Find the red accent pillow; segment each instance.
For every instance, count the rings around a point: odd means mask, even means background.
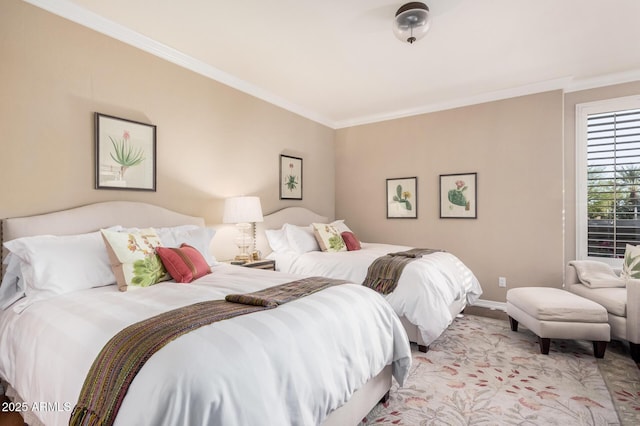
[[[360,242],[353,232],[350,232],[346,231],[341,233],[341,236],[346,245],[348,251],[360,250],[361,246]]]
[[[183,243],[180,248],[156,247],[156,252],[160,258],[163,264],[171,276],[176,282],[183,283],[188,283],[212,272],[205,259],[199,251],[193,247]]]

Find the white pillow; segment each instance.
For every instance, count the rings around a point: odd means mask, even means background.
[[[4,246],[21,260],[21,272],[24,279],[25,299],[15,304],[14,308],[18,313],[34,302],[46,299],[58,295],[85,289],[113,284],[116,282],[102,238],[99,232],[94,233],[64,236],[45,235],[19,238],[4,243]]]
[[[338,232],[340,234],[344,232],[354,232],[345,224],[343,219],[339,220],[336,220],[330,223]]]
[[[24,281],[22,277],[21,266],[22,261],[12,253],[9,253],[3,262],[7,267],[4,276],[0,285],[0,309],[4,310],[19,299],[25,296]]]
[[[169,244],[175,244],[174,231],[190,230],[199,228],[197,225],[179,225],[181,226],[169,227],[153,228],[162,242],[163,246],[169,247]],[[108,230],[131,233],[140,232],[141,228],[135,227],[126,228],[119,226],[113,228],[109,228]]]
[[[171,239],[167,238],[167,242],[163,238],[164,228],[156,229],[164,246],[172,248],[180,247],[184,243],[193,247],[201,253],[209,265],[215,264],[216,260],[211,251],[210,245],[216,232],[214,228],[210,228],[186,225],[175,227],[170,230],[171,235]]]
[[[181,226],[153,228],[156,232],[161,240],[164,246],[169,247],[168,243],[169,244],[175,244],[175,232],[186,230],[191,230],[199,228],[197,225],[179,225]],[[138,230],[140,229],[134,228]]]
[[[601,261],[583,260],[573,260],[568,263],[574,267],[581,283],[587,287],[592,288],[605,288],[626,287],[626,280],[618,276],[610,265]]]
[[[310,226],[303,227],[289,224],[285,224],[284,227],[289,245],[294,252],[301,254],[312,251],[320,251],[320,248],[314,234],[312,227]]]
[[[181,246],[181,244],[185,243],[197,249],[203,256],[209,265],[215,264],[216,260],[211,251],[210,245],[215,234],[216,230],[212,228],[206,228],[195,225],[181,225],[173,227],[168,227],[154,228],[164,247],[177,248]],[[139,232],[140,228],[120,228],[119,231],[124,232]]]
[[[269,245],[274,253],[284,253],[288,252],[292,250],[289,244],[285,230],[284,225],[283,228],[276,230],[265,230],[265,234]]]

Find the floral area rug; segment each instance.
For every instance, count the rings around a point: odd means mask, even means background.
[[[518,332],[512,332],[507,321],[468,315],[457,319],[432,345],[426,354],[413,350],[413,363],[407,383],[400,389],[394,381],[389,402],[376,406],[360,425],[563,425],[640,425],[640,369],[630,358],[627,347],[618,342],[610,342],[603,360],[596,360],[592,354],[592,344],[586,341],[552,340],[549,356],[540,354],[537,337],[521,325]]]

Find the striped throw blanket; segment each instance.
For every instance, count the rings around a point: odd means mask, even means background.
[[[390,253],[384,256],[377,258],[369,267],[363,285],[371,288],[384,295],[394,292],[405,266],[410,262],[425,255],[443,251],[438,249],[419,248],[415,248],[406,251]]]
[[[304,297],[329,287],[346,283],[349,281],[320,277],[309,277],[292,282],[267,288],[256,292],[244,294],[230,294],[225,297],[226,301],[240,304],[268,307],[274,307],[302,297]]]
[[[131,325],[118,333],[103,348],[91,367],[83,385],[79,398],[70,418],[69,425],[112,425],[130,385],[146,361],[156,352],[170,342],[190,331],[215,322],[258,311],[272,309],[277,306],[335,285],[346,283],[346,281],[319,277],[311,277],[268,288],[254,293],[231,295],[227,296],[227,300],[206,301],[168,311]]]

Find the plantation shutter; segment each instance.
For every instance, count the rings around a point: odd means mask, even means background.
[[[626,244],[640,245],[640,108],[587,115],[587,201],[588,219],[587,254],[591,257],[620,258],[624,256]]]

